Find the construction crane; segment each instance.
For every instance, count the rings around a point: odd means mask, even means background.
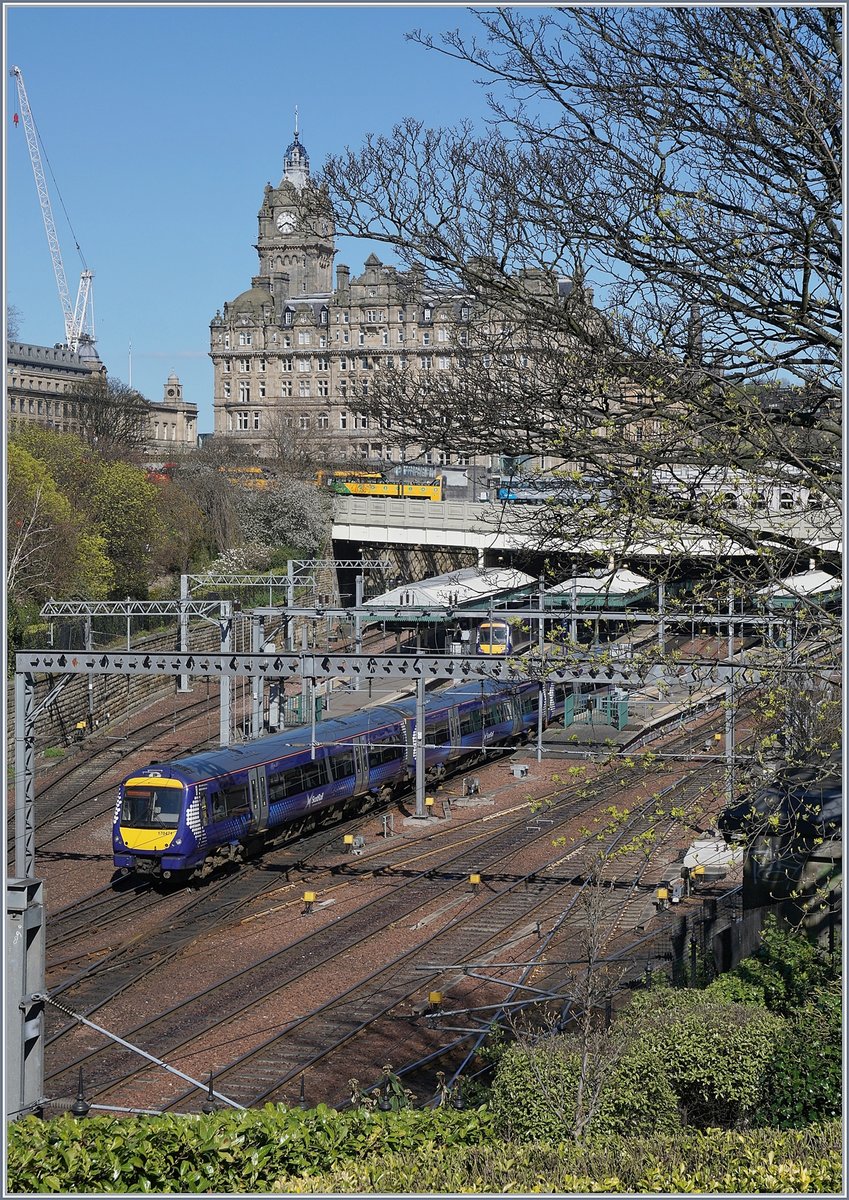
[[[93,319],[93,302],[91,296],[93,273],[85,267],[81,273],[75,306],[72,307],[49,195],[38,144],[38,138],[21,71],[17,66],[13,66],[9,73],[15,80],[22,120],[26,136],[44,224],[64,318],[66,346],[77,354],[83,342],[93,347],[94,342]]]

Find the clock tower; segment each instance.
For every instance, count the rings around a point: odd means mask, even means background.
[[[262,206],[258,215],[259,231],[257,249],[260,265],[259,278],[268,281],[275,298],[297,300],[317,296],[328,296],[332,290],[332,263],[335,252],[333,222],[327,215],[316,216],[313,205],[305,203],[317,196],[309,175],[309,157],[299,138],[296,112],[294,139],[285,152],[283,176],[277,188],[266,185]]]

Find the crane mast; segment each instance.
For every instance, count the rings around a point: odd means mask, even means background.
[[[88,331],[88,340],[93,341],[93,330],[86,330],[93,275],[87,268],[82,271],[75,304],[72,308],[58,237],[55,226],[50,199],[38,144],[38,138],[21,71],[15,66],[9,71],[15,80],[22,120],[26,137],[46,234],[64,318],[66,344],[74,353],[78,352],[83,337]]]

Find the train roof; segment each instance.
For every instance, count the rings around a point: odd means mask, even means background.
[[[164,762],[152,762],[144,769],[132,772],[133,778],[151,772],[166,778],[178,778],[190,783],[240,771],[311,748],[312,728],[307,725],[268,735],[250,742],[217,749],[210,749]],[[388,725],[397,723],[402,716],[415,716],[415,696],[407,696],[390,703],[364,708],[358,713],[317,722],[315,732],[317,746],[346,744],[372,730],[377,731]],[[450,688],[428,693],[425,699],[425,712],[431,713],[460,702],[512,690],[513,685],[491,680],[469,681]]]

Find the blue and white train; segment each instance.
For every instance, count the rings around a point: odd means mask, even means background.
[[[165,877],[204,874],[223,861],[240,860],[272,838],[306,832],[330,809],[360,810],[376,798],[386,801],[407,788],[415,777],[414,738],[416,727],[416,700],[412,697],[316,724],[314,746],[309,728],[290,730],[238,746],[198,753],[165,763],[155,763],[127,777],[120,786],[113,822],[113,860],[118,870]],[[563,689],[530,683],[507,686],[494,680],[463,684],[427,695],[425,707],[425,758],[427,782],[434,783],[454,767],[481,759],[489,748],[529,739],[538,729],[539,699],[542,695],[544,725],[563,710]]]

